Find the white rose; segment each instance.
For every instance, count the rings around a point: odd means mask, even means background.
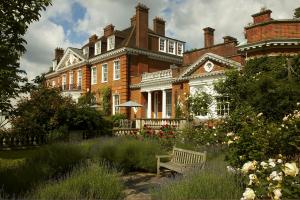
[[[243,198],[241,199],[246,200],[254,200],[256,196],[254,191],[250,188],[246,188],[245,192],[243,194]]]
[[[278,159],[277,162],[277,163],[281,164],[283,162],[282,159]]]
[[[249,177],[250,180],[248,185],[251,185],[257,181],[257,176],[254,174],[250,174]]]
[[[299,172],[299,171],[298,167],[297,167],[295,162],[291,163],[287,163],[284,165],[284,169],[283,170],[286,176],[291,176],[295,177]]]
[[[259,164],[264,168],[262,169],[267,169],[268,165],[269,164],[263,161]]]
[[[260,113],[256,116],[259,117],[260,117],[264,114],[262,113]]]
[[[233,142],[234,141],[230,140],[228,141],[228,145],[232,144]]]
[[[269,178],[274,181],[278,181],[281,182],[282,180],[282,173],[277,173],[277,171],[273,171],[270,175]]]
[[[229,132],[228,134],[227,132],[227,137],[233,136],[235,134],[233,132]]]
[[[279,189],[276,189],[273,191],[274,195],[274,200],[280,200],[281,195],[282,197],[281,189],[277,188]]]
[[[275,162],[269,162],[269,164],[273,169],[276,165]]]
[[[253,170],[257,169],[256,168],[255,163],[250,161],[246,163],[245,163],[242,168],[241,171],[244,173],[248,173],[248,171]]]
[[[235,136],[234,139],[235,141],[240,139],[240,137],[239,136]]]
[[[288,116],[285,116],[283,119],[283,121],[287,121],[288,120]]]

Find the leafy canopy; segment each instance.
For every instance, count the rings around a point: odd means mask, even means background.
[[[11,98],[15,98],[21,93],[27,91],[27,80],[25,77],[25,71],[20,69],[20,65],[19,60],[21,55],[26,51],[25,47],[26,41],[23,37],[28,29],[29,24],[34,21],[38,21],[40,16],[40,11],[45,10],[47,6],[51,5],[51,0],[5,0],[0,2],[0,32],[1,30],[0,39],[0,110],[9,110],[11,107]]]

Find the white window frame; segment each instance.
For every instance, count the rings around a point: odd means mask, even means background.
[[[97,41],[99,42],[96,42],[94,47],[95,51],[94,50],[95,54],[96,55],[102,54],[101,53],[101,44],[102,46],[101,41]]]
[[[114,68],[113,74],[114,80],[120,80],[121,73],[120,72],[121,67],[120,64],[120,60],[117,60],[113,61],[113,66],[114,64],[113,70]],[[119,66],[119,69],[116,69],[116,66]],[[118,65],[115,64],[118,63]],[[117,76],[118,74],[118,78]]]
[[[52,87],[55,87],[56,83],[54,79],[52,82]]]
[[[108,82],[108,65],[109,64],[106,63],[102,64],[102,78],[101,79],[102,83]],[[105,81],[105,77],[104,74],[105,76],[104,71],[104,66],[106,69],[106,79]]]
[[[64,90],[68,89],[66,88],[67,84],[67,81],[66,74],[63,74],[62,77],[62,89]]]
[[[184,47],[183,43],[177,42],[177,55],[182,56],[184,52]],[[181,46],[181,55],[179,52],[179,46]]]
[[[107,39],[107,51],[109,51],[115,48],[115,37],[113,34],[111,37],[110,35]]]
[[[167,118],[171,118],[172,112],[172,90],[167,90],[166,93],[166,116]]]
[[[89,52],[89,47],[84,47],[83,50],[83,54],[85,57],[85,54],[88,58]]]
[[[120,105],[120,95],[118,94],[114,94],[113,97],[113,110],[112,108],[113,112],[112,114],[114,115],[118,113],[120,113],[120,107],[117,107],[115,106]],[[118,97],[118,101],[116,101],[116,97]]]
[[[158,47],[160,52],[166,52],[166,48],[167,44],[166,46],[167,42],[167,39],[163,38],[159,38],[159,47]],[[161,48],[160,43],[161,45],[161,41],[164,41],[164,48],[165,49],[161,50],[160,46]]]
[[[97,84],[97,70],[96,66],[92,66],[94,67],[91,67],[91,85],[93,85]]]
[[[168,50],[167,48],[168,52],[168,53],[173,54],[175,55],[176,50],[175,52],[176,48],[176,42],[173,40],[168,40]],[[174,52],[170,51],[170,43],[173,43],[174,47],[173,45],[173,51]]]
[[[229,115],[230,111],[230,100],[228,96],[215,96],[216,107],[215,111],[218,117],[225,117]],[[219,101],[217,100],[221,99],[221,101]]]
[[[77,74],[77,87],[81,86],[80,87],[83,85],[82,84],[82,70],[80,69],[78,69]]]
[[[71,85],[74,87],[73,83],[74,85],[74,76],[73,71],[70,71],[69,74],[69,88],[70,90],[74,88],[71,88]]]

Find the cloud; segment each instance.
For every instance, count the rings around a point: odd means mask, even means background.
[[[65,48],[69,46],[80,47],[88,40],[88,36],[92,34],[102,35],[103,28],[107,25],[111,23],[115,25],[117,29],[121,30],[129,26],[130,22],[130,18],[134,15],[137,2],[145,4],[150,8],[149,13],[149,26],[152,27],[152,19],[156,16],[163,17],[166,21],[166,30],[167,36],[171,36],[187,42],[187,48],[198,48],[203,47],[203,28],[209,26],[216,29],[215,34],[215,43],[221,42],[223,36],[229,35],[237,38],[240,42],[244,40],[243,31],[243,27],[252,21],[251,15],[257,12],[263,7],[267,7],[273,11],[272,17],[276,19],[281,18],[292,18],[293,10],[299,6],[299,1],[287,1],[253,0],[249,1],[241,0],[169,0],[92,0],[54,0],[53,5],[43,12],[40,21],[31,24],[29,29],[25,37],[28,43],[26,46],[27,50],[26,54],[21,58],[21,67],[26,70],[30,79],[43,72],[47,72],[52,63],[54,49],[59,46]],[[83,14],[74,14],[78,9],[74,10],[74,4]]]

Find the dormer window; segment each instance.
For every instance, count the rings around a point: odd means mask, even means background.
[[[115,36],[114,35],[107,38],[107,51],[109,51],[115,48]]]
[[[168,53],[175,54],[175,41],[169,40],[168,51]]]
[[[166,52],[166,39],[163,38],[159,38],[159,51],[164,52]]]
[[[101,54],[101,41],[99,41],[95,43],[95,55]]]
[[[177,55],[182,56],[183,54],[183,44],[181,43],[177,43]]]
[[[83,55],[87,57],[88,57],[89,49],[89,47],[84,47],[83,50]]]

